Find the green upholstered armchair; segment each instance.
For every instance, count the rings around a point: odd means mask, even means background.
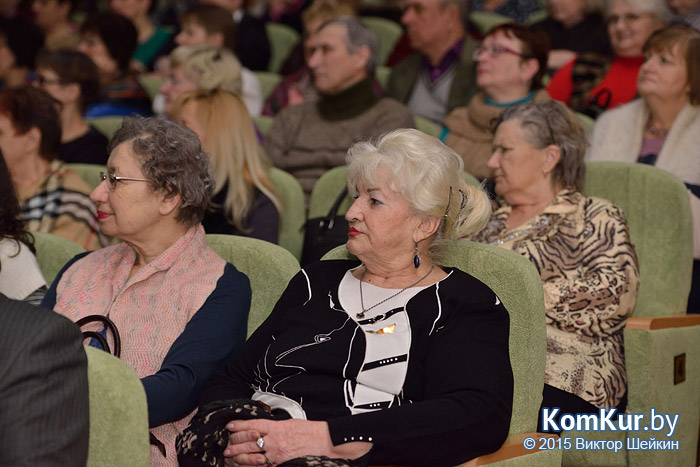
[[[700,316],[685,314],[691,279],[693,251],[691,215],[687,190],[682,182],[672,174],[647,165],[615,162],[589,162],[586,168],[585,195],[611,200],[624,211],[639,260],[640,283],[636,307],[624,330],[625,358],[628,382],[628,412],[645,414],[642,427],[648,423],[651,407],[657,412],[679,414],[678,426],[673,436],[668,438],[661,432],[648,431],[583,433],[569,432],[561,436],[580,436],[587,439],[618,439],[624,442],[649,439],[678,441],[678,451],[624,449],[616,453],[606,450],[564,451],[564,465],[695,466],[700,416]]]
[[[308,219],[326,216],[334,202],[341,192],[347,186],[347,166],[339,166],[331,169],[322,175],[315,184],[310,197]],[[338,214],[345,214],[351,205],[353,200],[347,195],[338,210]],[[463,177],[467,183],[473,186],[479,186],[479,181],[473,176],[465,172]]]
[[[139,377],[127,364],[107,353],[93,347],[85,346],[88,362],[89,406],[90,415],[89,444],[87,467],[117,466],[122,467],[148,467],[150,463],[150,453],[148,415],[145,391]],[[60,429],[60,427],[46,427],[50,429]]]
[[[514,379],[514,396],[512,416],[508,440],[499,451],[473,460],[464,465],[482,465],[494,463],[505,466],[558,466],[561,462],[561,450],[544,451],[523,449],[523,440],[527,435],[537,438],[555,436],[535,433],[544,382],[546,342],[544,304],[542,284],[538,272],[528,260],[513,252],[489,245],[475,243],[467,240],[459,240],[451,243],[443,254],[445,266],[455,267],[474,276],[489,286],[502,301],[510,315],[510,331],[509,348]],[[323,259],[351,258],[344,245],[329,252]]]
[[[403,29],[401,25],[396,22],[383,17],[369,16],[363,16],[359,18],[361,22],[374,33],[377,39],[377,54],[376,61],[377,65],[384,65],[387,61],[396,44],[403,33]]]
[[[257,239],[239,236],[215,234],[207,234],[207,244],[217,252],[222,258],[231,263],[240,271],[248,276],[252,292],[252,298],[248,322],[248,337],[266,319],[286,287],[289,281],[300,269],[299,263],[289,251],[277,245]]]
[[[87,183],[93,190],[101,183],[99,176],[100,172],[107,173],[107,168],[103,165],[79,163],[70,163],[65,166],[76,171],[80,175],[81,179]]]
[[[284,62],[292,50],[301,39],[300,34],[294,29],[289,26],[280,23],[266,22],[265,29],[270,43],[271,55],[267,70],[271,72],[279,73]]]
[[[48,233],[40,232],[31,232],[35,240],[36,257],[45,280],[49,287],[58,273],[68,261],[78,254],[82,253],[86,251],[82,246],[70,240],[60,236]]]
[[[268,174],[283,203],[284,211],[281,216],[280,222],[279,239],[279,245],[285,248],[293,254],[298,261],[301,259],[302,248],[303,244],[303,228],[306,220],[304,195],[302,187],[295,177],[288,173],[280,169],[274,167],[269,170]]]
[[[102,117],[96,117],[90,118],[85,121],[91,125],[92,125],[99,131],[108,139],[111,139],[114,134],[121,125],[122,121],[124,117],[118,116],[106,116]]]

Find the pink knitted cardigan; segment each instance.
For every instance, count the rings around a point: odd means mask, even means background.
[[[134,264],[136,252],[130,245],[123,243],[96,251],[75,262],[63,275],[58,285],[55,311],[75,321],[87,315],[98,314],[109,316],[119,329],[122,345],[121,359],[134,369],[140,378],[155,374],[160,368],[166,354],[194,314],[198,311],[215,288],[218,280],[222,276],[226,262],[207,246],[204,231],[201,225],[191,229],[154,260],[140,269],[129,279],[129,274]],[[151,450],[152,465],[177,465],[174,443],[176,435],[188,424],[192,414],[177,421],[161,425],[150,430],[166,447],[167,459],[152,445]],[[94,324],[92,330],[98,330],[102,325]]]

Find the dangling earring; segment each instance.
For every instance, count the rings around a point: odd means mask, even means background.
[[[416,269],[420,266],[421,260],[420,256],[418,252],[418,244],[417,242],[413,242],[415,243],[415,250],[413,258],[413,262],[414,266]]]

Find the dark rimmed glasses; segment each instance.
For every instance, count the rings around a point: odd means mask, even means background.
[[[100,181],[108,181],[108,187],[113,191],[116,187],[118,182],[123,181],[135,181],[150,182],[150,180],[137,178],[133,178],[117,176],[110,172],[107,173],[103,172],[99,172]]]
[[[502,45],[494,45],[492,46],[481,46],[474,49],[472,55],[472,60],[477,61],[482,53],[486,52],[490,57],[496,57],[505,53],[513,54],[522,58],[526,58],[523,53],[517,51]]]

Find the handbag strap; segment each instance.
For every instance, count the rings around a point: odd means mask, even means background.
[[[346,185],[343,189],[331,207],[329,212],[327,216],[320,219],[319,223],[320,229],[330,230],[332,229],[336,218],[338,209],[349,192]]]
[[[114,350],[113,355],[119,358],[121,353],[121,344],[120,335],[116,325],[112,320],[105,316],[96,314],[94,315],[89,315],[82,318],[76,322],[77,326],[81,327],[87,324],[95,322],[101,322],[105,327],[111,331],[114,339]],[[98,340],[103,347],[103,349],[109,353],[112,353],[104,337],[97,332],[91,331],[85,331],[82,335],[86,338],[94,338]]]

